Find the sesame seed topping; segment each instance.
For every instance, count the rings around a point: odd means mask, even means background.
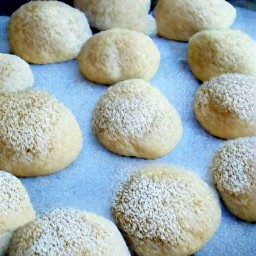
[[[8,158],[8,161],[22,161],[28,163],[34,161],[34,159],[45,159],[53,146],[51,143],[51,136],[54,126],[65,107],[58,101],[54,98],[43,92],[32,90],[27,90],[9,94],[0,94],[0,124],[1,128],[0,135],[0,145],[1,151],[0,158]]]
[[[181,241],[191,232],[191,227],[201,229],[192,223],[199,222],[203,227],[211,215],[208,208],[213,206],[218,208],[213,195],[206,184],[195,175],[189,172],[177,168],[172,170],[166,166],[156,167],[152,166],[133,174],[117,193],[113,206],[113,212],[117,224],[126,235],[130,236],[134,236],[141,239],[152,239],[155,241],[166,241],[174,246]],[[217,215],[212,218],[218,218]]]
[[[30,201],[27,193],[25,189],[19,180],[14,176],[6,172],[2,171],[0,171],[0,215],[2,219],[4,217],[2,216],[7,216],[15,214],[18,212],[23,212],[26,208],[30,207]]]
[[[246,122],[256,123],[256,78],[250,76],[239,74],[225,74],[214,78],[209,81],[205,82],[199,89],[196,95],[195,105],[205,105],[209,104],[212,106],[218,106],[218,109],[223,112],[226,113]]]
[[[160,128],[167,129],[170,125],[172,119],[173,119],[172,115],[174,111],[166,98],[162,96],[159,92],[143,80],[135,79],[131,79],[119,83],[109,88],[105,94],[101,98],[97,104],[94,113],[92,125],[96,134],[103,130],[108,130],[110,134],[114,137],[122,136],[126,138],[133,138],[135,139],[142,138],[145,134],[157,132]]]
[[[90,213],[72,209],[57,209],[47,214],[46,214],[32,222],[15,232],[14,236],[12,240],[8,255],[36,255],[40,256],[63,255],[71,256],[84,255],[93,255],[97,256],[104,255],[111,255],[114,251],[114,245],[122,237],[114,237],[119,232],[115,228],[114,224],[103,218]],[[127,254],[122,255],[129,255],[127,249]],[[119,245],[115,246],[120,248]],[[116,250],[120,253],[119,249]]]
[[[221,191],[227,191],[233,194],[237,194],[244,193],[253,189],[256,185],[255,181],[256,173],[256,137],[252,137],[250,138],[242,138],[234,140],[229,141],[225,143],[217,150],[215,154],[210,168],[213,174],[213,177],[218,189]]]

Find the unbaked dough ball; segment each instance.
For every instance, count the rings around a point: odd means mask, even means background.
[[[130,256],[128,249],[120,233],[114,224],[108,220],[104,218],[91,213],[81,211],[72,209],[57,209],[41,217],[16,231],[11,241],[8,253],[9,256],[32,255],[43,256],[58,255],[65,256]]]
[[[159,67],[160,59],[160,54],[158,49],[151,38],[141,33],[125,29],[111,29],[97,34],[89,39],[84,45],[81,50],[78,57],[78,62],[81,73],[88,79],[94,82],[104,84],[112,84],[123,80],[135,78],[141,78],[145,80],[149,80],[154,77]]]
[[[217,151],[214,156],[211,167],[214,181],[219,192],[225,204],[232,213],[241,219],[252,222],[256,222],[256,163],[256,137],[248,137],[229,141],[223,144]]]
[[[256,136],[256,78],[250,76],[239,74],[224,74],[209,81],[202,84],[199,88],[195,96],[194,105],[194,110],[196,117],[200,123],[207,131],[213,135],[224,139],[228,139],[249,136]]]
[[[183,41],[188,41],[191,36],[198,32],[202,30],[219,29],[225,29],[229,27],[234,21],[236,16],[236,9],[230,4],[224,0],[158,0],[154,11],[157,23],[158,34],[166,38],[171,39]]]
[[[64,61],[76,58],[83,44],[91,35],[91,31],[86,18],[82,12],[64,3],[57,1],[32,1],[23,5],[15,12],[11,16],[9,24],[9,40],[13,53],[19,56],[30,63],[40,64],[44,64]]]
[[[13,91],[23,90],[29,87],[33,86],[34,78],[33,74],[28,64],[23,60],[17,56],[9,54],[4,54],[0,53],[0,92],[15,92]]]
[[[144,168],[132,175],[120,189],[113,204],[113,212],[116,223],[126,238],[132,250],[136,252],[138,256],[188,256],[198,251],[213,235],[219,224],[221,216],[221,212],[220,207],[215,198],[208,185],[192,172],[186,171],[174,166],[160,165],[153,165]]]
[[[9,172],[17,176],[34,176],[50,174],[64,168],[76,159],[82,147],[82,135],[78,124],[74,116],[68,108],[54,98],[43,92],[31,90],[27,90],[9,94],[0,94],[0,168]]]
[[[105,30],[117,27],[121,28],[125,28],[138,31],[150,35],[156,34],[156,24],[155,20],[152,16],[148,14],[150,7],[150,0],[96,0],[74,0],[74,6],[84,12],[86,16],[87,16],[91,26],[100,30]]]
[[[181,138],[182,130],[182,125],[179,115],[175,109],[159,91],[154,88],[148,83],[139,79],[133,79],[120,82],[110,88],[105,92],[96,105],[93,116],[92,124],[94,132],[98,139],[106,148],[115,153],[126,156],[134,156],[142,158],[155,158],[163,156],[172,150]]]
[[[193,73],[199,80],[204,81],[209,80],[212,78],[225,73],[239,73],[256,76],[256,42],[246,34],[238,30],[233,30],[229,29],[227,30],[213,30],[203,31],[196,34],[189,40],[188,51],[188,63]]]
[[[12,235],[12,232],[19,227],[20,227],[31,221],[35,218],[35,214],[28,195],[25,189],[21,183],[17,178],[6,172],[0,171],[0,255],[4,255],[7,248]]]

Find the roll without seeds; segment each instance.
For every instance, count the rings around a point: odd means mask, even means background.
[[[187,41],[196,33],[203,30],[223,29],[227,29],[234,21],[236,17],[236,9],[230,4],[224,0],[158,0],[154,11],[157,23],[158,34],[166,38],[170,39],[183,41]]]
[[[228,73],[237,73],[256,76],[256,43],[250,36],[238,30],[225,29],[227,30],[207,30],[199,32],[190,38],[188,46],[188,63],[193,73],[199,80],[204,81],[210,80],[211,78]]]
[[[21,6],[17,11],[15,11],[11,16],[8,29],[9,33],[9,42],[13,53],[19,56],[30,63],[41,64],[60,62],[76,58],[83,44],[91,35],[91,31],[86,18],[82,12],[66,4],[59,1],[31,1]]]
[[[150,0],[125,0],[121,1],[111,0],[74,0],[74,6],[84,12],[88,19],[92,27],[96,28],[99,30],[105,30],[118,27],[121,28],[126,28],[131,30],[135,30],[149,35],[152,35],[156,33],[156,24],[155,20],[152,16],[148,14],[150,7]]]
[[[96,83],[105,84],[112,84],[127,79],[140,78],[146,80],[152,79],[158,70],[160,61],[160,54],[157,47],[151,38],[139,32],[123,29],[116,28],[101,32],[95,35],[86,42],[79,53],[78,60],[79,68],[81,72],[87,79]]]

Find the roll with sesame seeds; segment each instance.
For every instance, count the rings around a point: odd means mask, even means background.
[[[49,174],[63,169],[76,159],[82,147],[82,133],[76,119],[69,109],[56,99],[50,96],[46,93],[35,90],[25,90],[14,93],[4,94],[0,94],[0,168],[17,176],[36,176]]]
[[[174,166],[162,165],[153,165],[140,169],[130,176],[117,193],[113,206],[113,213],[116,223],[122,232],[131,248],[139,256],[188,256],[196,252],[211,238],[218,227],[220,222],[221,212],[220,207],[208,185],[193,173]]]
[[[172,150],[176,145],[180,139],[182,134],[182,124],[179,115],[175,109],[161,93],[146,82],[140,79],[132,79],[118,83],[107,90],[100,99],[96,105],[93,116],[92,125],[95,135],[106,148],[115,153],[126,156],[133,156],[143,158],[155,158],[163,156]]]
[[[214,181],[222,199],[229,210],[237,217],[250,222],[256,222],[256,150],[256,137],[248,137],[246,138],[242,138],[229,141],[223,144],[216,152],[213,158],[210,168]]]
[[[26,190],[20,181],[14,176],[4,171],[0,171],[0,255],[4,255],[7,248],[12,235],[13,231],[31,221],[35,219],[35,213]]]
[[[123,256],[130,256],[129,251],[120,233],[115,225],[110,221],[97,215],[90,213],[72,209],[57,209],[44,215],[25,226],[17,230],[14,234],[9,247],[7,255],[10,256],[32,255],[43,256]]]
[[[195,96],[194,103],[194,112],[199,122],[208,132],[217,137],[225,139],[229,139],[256,135],[256,78],[250,76],[239,74],[224,74],[209,81],[202,84],[199,88]]]

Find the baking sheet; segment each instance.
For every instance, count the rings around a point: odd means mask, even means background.
[[[173,164],[187,168],[197,173],[205,180],[209,181],[207,169],[214,152],[223,141],[213,137],[203,130],[196,121],[192,111],[192,105],[193,97],[200,83],[193,76],[189,70],[186,59],[187,43],[170,41],[160,38],[153,38],[159,48],[161,55],[161,62],[159,71],[151,83],[161,91],[170,101],[174,105],[181,116],[184,130],[182,139],[176,148],[169,154],[157,160],[147,160],[123,157],[111,153],[98,143],[91,131],[90,123],[94,105],[107,88],[101,85],[96,85],[84,79],[79,73],[76,60],[69,61],[57,64],[39,65],[31,65],[35,78],[35,87],[54,95],[73,111],[83,131],[84,142],[83,149],[77,160],[66,169],[55,174],[43,177],[20,179],[27,189],[34,207],[38,214],[59,207],[72,207],[93,212],[111,219],[111,205],[113,194],[120,182],[130,170],[148,163],[164,163]],[[242,255],[251,256],[256,256],[256,224],[250,224],[233,217],[222,204],[222,219],[220,227],[211,241],[196,255],[205,256],[219,255],[224,256]],[[237,8],[237,18],[233,28],[241,29],[256,40],[256,12],[244,9]],[[9,52],[6,31],[9,17],[0,17],[0,52]]]

